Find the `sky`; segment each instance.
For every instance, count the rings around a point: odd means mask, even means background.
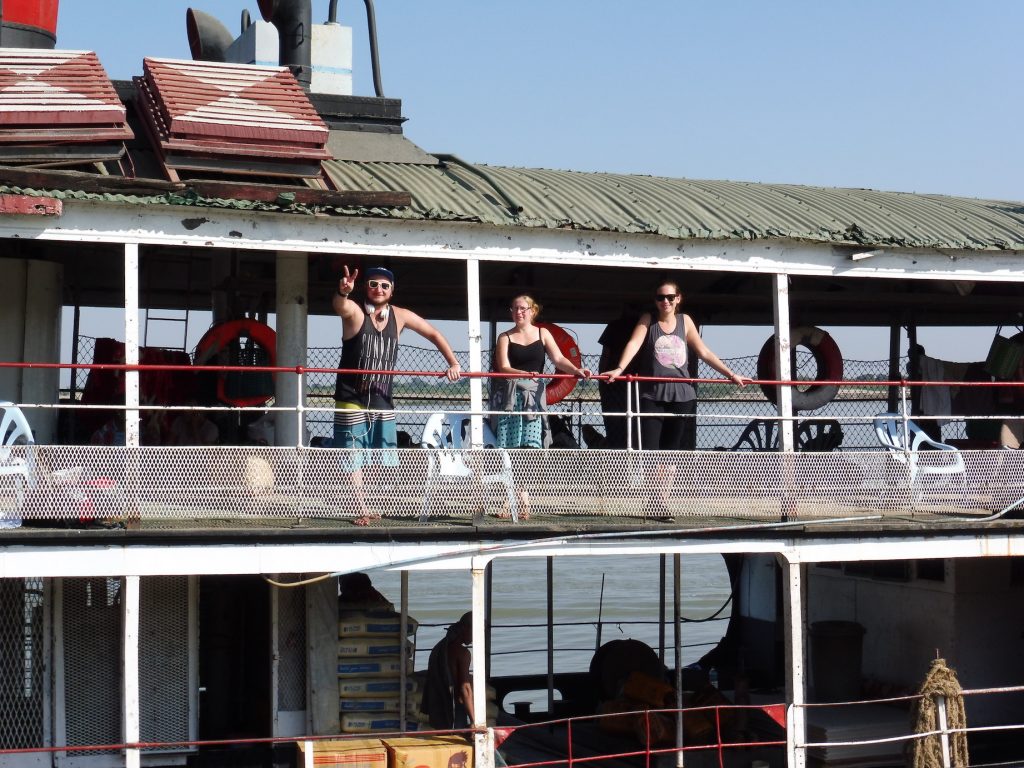
[[[855,0],[755,2],[751,0],[650,0],[634,3],[599,0],[377,0],[375,6],[384,96],[402,99],[406,135],[429,152],[450,152],[474,163],[718,179],[856,187],[1024,201],[1024,155],[1017,142],[1024,111],[1022,67],[1013,34],[1024,27],[1024,4],[1016,0]],[[184,10],[191,5],[215,16],[237,35],[242,9],[260,19],[256,0],[62,1],[57,47],[95,50],[111,77],[122,80],[141,73],[143,56],[189,58]],[[339,2],[339,22],[354,28],[354,93],[373,96],[364,2]],[[329,0],[313,0],[314,23],[326,21]]]

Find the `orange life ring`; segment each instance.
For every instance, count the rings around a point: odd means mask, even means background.
[[[577,367],[582,367],[582,359],[577,342],[569,333],[555,323],[537,323],[537,326],[548,330],[562,354]],[[576,378],[562,378],[549,381],[546,387],[546,404],[554,405],[566,397],[576,386],[577,382]]]
[[[803,346],[811,351],[817,367],[816,381],[837,381],[843,378],[843,361],[842,354],[837,344],[827,332],[819,328],[806,326],[792,328],[790,333],[791,347]],[[832,400],[838,392],[838,385],[830,384],[816,384],[803,389],[794,387],[792,394],[792,406],[795,411],[811,411],[823,406]],[[757,364],[757,375],[759,379],[775,379],[775,338],[773,334],[767,340],[760,351]],[[761,388],[768,400],[777,404],[778,386],[761,384]]]
[[[244,338],[249,339],[266,352],[270,366],[276,366],[276,331],[265,324],[247,317],[216,324],[210,327],[197,344],[195,358],[195,365],[207,365],[213,360],[230,344]],[[230,382],[235,372],[224,372],[217,375],[217,398],[223,403],[239,407],[257,407],[263,405],[274,396],[273,375],[266,377],[270,385],[251,393],[238,393],[230,391]]]

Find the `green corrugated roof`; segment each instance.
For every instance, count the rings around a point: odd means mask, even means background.
[[[498,225],[655,234],[674,239],[750,240],[768,238],[892,247],[918,247],[976,250],[1024,250],[1024,204],[945,196],[761,183],[675,179],[647,176],[476,166],[487,178],[455,162],[438,166],[333,161],[326,164],[330,174],[342,188],[409,191],[413,198],[412,209],[401,212],[402,217],[469,220]],[[520,210],[510,209],[503,198],[509,198]]]
[[[325,212],[333,214],[421,220],[477,222],[499,226],[652,234],[678,240],[747,240],[783,238],[809,242],[862,245],[868,247],[913,247],[964,250],[1024,251],[1024,203],[870,190],[722,181],[704,181],[633,175],[466,165],[454,161],[438,165],[328,161],[325,168],[341,190],[406,191],[412,195],[412,206],[400,208],[319,208],[177,194],[132,195],[0,186],[0,191],[139,205],[181,205],[301,213]]]

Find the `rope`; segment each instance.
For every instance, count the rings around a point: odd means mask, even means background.
[[[936,697],[941,696],[946,699],[946,729],[965,729],[967,724],[962,690],[954,671],[947,667],[944,659],[938,658],[933,661],[919,692],[919,698],[912,711],[914,730],[917,734],[940,730]],[[911,741],[909,766],[913,768],[943,768],[941,736],[934,734]],[[969,765],[967,737],[964,731],[950,734],[950,765],[965,768]]]

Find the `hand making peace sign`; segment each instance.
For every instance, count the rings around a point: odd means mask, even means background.
[[[354,290],[358,276],[359,270],[357,269],[350,275],[347,265],[343,266],[344,273],[339,282],[338,292],[343,296],[347,296]]]

